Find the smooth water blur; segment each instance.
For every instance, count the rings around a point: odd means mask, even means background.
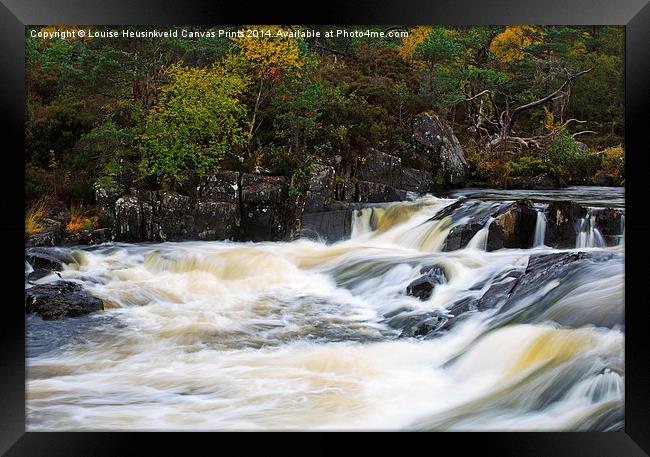
[[[586,226],[583,249],[614,253],[611,261],[583,265],[569,276],[524,296],[508,310],[495,309],[474,313],[443,335],[433,339],[399,338],[400,331],[387,326],[385,315],[443,310],[465,297],[479,296],[502,273],[525,270],[530,254],[558,252],[536,241],[534,249],[505,249],[485,253],[489,219],[464,250],[440,252],[450,229],[474,216],[488,214],[503,202],[487,198],[449,210],[455,199],[426,196],[413,201],[355,209],[352,238],[329,245],[305,239],[281,243],[193,242],[133,245],[120,243],[70,250],[77,261],[61,272],[63,279],[79,282],[105,303],[106,311],[85,317],[45,323],[37,317],[28,316],[27,405],[29,430],[381,429],[452,430],[609,430],[622,428],[624,371],[623,288],[623,245],[605,248]],[[419,276],[422,266],[443,264],[449,280],[435,288],[430,298],[423,301],[405,294],[406,286]]]

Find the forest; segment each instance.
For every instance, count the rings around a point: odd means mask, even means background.
[[[350,27],[346,30],[401,31],[382,38],[369,38],[350,32],[336,38],[290,33],[298,27],[254,26],[265,31],[253,39],[236,32],[253,26],[242,26],[194,29],[193,37],[144,38],[133,32],[132,38],[102,38],[111,27],[83,27],[96,32],[84,37],[45,39],[41,36],[70,27],[38,27],[41,38],[26,31],[26,87],[27,91],[25,157],[27,231],[38,232],[38,216],[45,198],[60,202],[72,213],[68,229],[97,226],[97,217],[92,217],[96,186],[122,185],[128,188],[175,190],[191,196],[202,178],[219,169],[286,176],[296,194],[303,191],[311,164],[335,161],[352,170],[374,149],[399,157],[404,165],[418,169],[423,167],[411,148],[413,118],[424,111],[434,113],[448,122],[462,146],[471,173],[463,186],[503,188],[546,172],[569,185],[624,186],[624,28],[612,26],[540,26],[406,27],[394,26]],[[333,27],[319,26],[309,30],[328,30]],[[146,27],[123,27],[136,32]]]

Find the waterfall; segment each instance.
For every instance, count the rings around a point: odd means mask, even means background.
[[[490,225],[494,219],[493,217],[490,217],[482,229],[480,229],[468,243],[467,248],[473,248],[483,250],[485,251],[487,249],[487,245],[489,229]]]
[[[579,228],[576,240],[576,248],[581,248],[604,247],[606,244],[600,232],[596,227],[596,216],[590,208],[586,217],[581,218],[579,222]]]
[[[541,211],[537,211],[537,215],[535,231],[534,240],[533,246],[535,247],[544,246],[545,237],[546,221],[546,216],[544,210],[539,210]]]

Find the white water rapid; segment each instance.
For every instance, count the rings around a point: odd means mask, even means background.
[[[154,244],[114,244],[67,249],[76,260],[61,271],[62,279],[79,283],[104,302],[105,310],[88,316],[47,322],[28,315],[27,431],[66,430],[253,430],[257,429],[466,430],[614,430],[622,428],[624,391],[623,263],[624,245],[606,247],[588,219],[578,238],[578,248],[561,251],[544,246],[545,218],[538,216],[534,248],[486,251],[489,220],[464,249],[442,252],[449,230],[476,214],[502,204],[496,199],[477,199],[474,206],[464,206],[439,219],[429,220],[457,199],[426,196],[416,200],[354,210],[352,237],[330,245],[306,239],[273,243],[189,242]],[[402,331],[389,325],[390,316],[445,312],[457,301],[479,296],[508,273],[523,274],[532,255],[579,251],[610,255],[606,261],[581,263],[563,276],[521,292],[513,302],[470,312],[450,328],[424,337],[400,337]],[[420,268],[435,264],[443,266],[448,280],[436,286],[429,298],[422,300],[404,293],[408,285],[421,275]],[[57,280],[50,275],[36,283]]]

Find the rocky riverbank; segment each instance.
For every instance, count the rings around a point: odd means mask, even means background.
[[[101,228],[71,232],[65,230],[65,210],[49,216],[43,220],[44,230],[26,239],[26,246],[91,245],[109,241],[152,242],[192,240],[284,241],[303,236],[322,239],[331,242],[350,236],[352,213],[356,208],[368,205],[406,200],[409,193],[420,195],[463,185],[468,177],[468,165],[461,147],[454,133],[444,120],[432,114],[422,113],[414,122],[412,140],[413,162],[421,164],[419,169],[404,166],[401,158],[371,148],[354,168],[341,166],[340,157],[325,163],[315,163],[310,166],[308,180],[299,188],[288,177],[226,170],[215,173],[200,182],[192,196],[170,191],[96,185],[95,197]],[[528,202],[519,202],[512,208],[501,208],[498,213],[476,216],[463,226],[454,228],[445,245],[445,251],[464,247],[489,218],[497,219],[490,227],[488,250],[530,245],[535,216]],[[552,237],[571,239],[575,217],[583,217],[585,210],[561,207],[557,217],[549,219],[562,226],[558,232],[549,229],[550,245],[561,247]],[[541,176],[539,180],[531,180],[526,186],[534,188],[548,188],[549,176]],[[570,221],[568,226],[558,218]],[[601,220],[603,228],[609,222]]]

